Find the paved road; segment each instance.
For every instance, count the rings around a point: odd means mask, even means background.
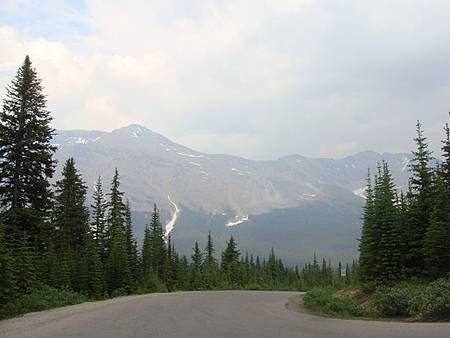
[[[327,319],[287,309],[286,304],[290,298],[299,296],[295,293],[281,292],[219,291],[217,292],[187,292],[124,297],[107,301],[88,303],[37,313],[29,314],[19,318],[0,322],[0,337],[23,338],[71,338],[80,337],[107,338],[114,337],[121,338],[136,337],[140,338],[175,337],[212,338],[231,337],[259,338],[272,337],[344,338],[363,337],[398,337],[419,338],[450,337],[450,323],[401,323],[354,321]]]

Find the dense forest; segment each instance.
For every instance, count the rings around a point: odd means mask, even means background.
[[[413,152],[414,156],[409,166],[411,175],[407,192],[398,193],[387,163],[380,164],[376,173],[372,179],[369,173],[367,188],[367,195],[360,247],[360,273],[361,281],[382,284],[389,284],[408,279],[435,279],[443,276],[450,272],[450,131],[447,123],[444,128],[445,137],[442,143],[442,161],[433,158],[420,124],[418,121],[416,143],[418,148]]]
[[[355,261],[351,266],[339,264],[337,269],[324,259],[320,262],[316,256],[301,269],[285,266],[272,249],[266,258],[242,253],[232,236],[218,259],[210,232],[205,249],[194,243],[191,257],[180,256],[171,237],[165,238],[158,208],[155,204],[144,234],[142,247],[138,247],[133,231],[130,205],[120,186],[119,172],[116,168],[112,179],[106,191],[100,176],[96,183],[90,208],[86,204],[87,187],[73,158],[66,159],[60,179],[51,185],[56,165],[53,155],[57,149],[50,143],[56,131],[50,125],[52,118],[47,105],[41,82],[28,56],[7,89],[0,118],[0,197],[1,211],[0,234],[0,317],[22,312],[83,301],[136,293],[178,291],[176,290],[255,289],[299,290],[315,285],[344,285],[355,282],[358,268]]]
[[[410,174],[409,186],[406,192],[398,191],[391,175],[388,163],[380,163],[374,176],[368,175],[362,231],[359,248],[360,252],[358,272],[358,281],[349,288],[340,289],[325,287],[311,289],[304,298],[304,302],[311,310],[331,316],[348,318],[359,317],[383,318],[388,317],[400,318],[405,317],[409,320],[430,321],[450,321],[450,132],[448,124],[445,124],[441,158],[433,158],[419,121],[417,125],[416,148],[409,166]]]

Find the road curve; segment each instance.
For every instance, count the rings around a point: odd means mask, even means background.
[[[191,337],[195,338],[210,337],[216,338],[227,337],[263,338],[270,337],[346,338],[395,337],[421,338],[450,337],[450,323],[402,323],[367,321],[356,321],[328,319],[286,309],[289,298],[298,297],[298,293],[281,292],[233,291],[215,291],[213,292],[185,292],[166,294],[155,294],[125,297],[99,302],[86,303],[27,315],[17,318],[0,322],[0,337],[17,338],[95,338],[108,338],[112,337],[123,338]]]

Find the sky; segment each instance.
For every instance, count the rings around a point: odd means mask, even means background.
[[[227,153],[254,159],[274,159],[287,154],[298,153],[306,156],[338,158],[367,150],[383,152],[409,152],[413,147],[416,119],[421,121],[433,150],[439,151],[443,125],[449,121],[450,99],[450,1],[444,0],[353,0],[229,0],[225,1],[181,0],[0,0],[0,98],[4,97],[5,89],[28,53],[43,83],[56,128],[110,130],[134,123],[141,124],[195,150],[213,153]]]

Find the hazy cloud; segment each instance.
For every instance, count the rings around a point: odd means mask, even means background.
[[[30,55],[44,81],[57,128],[113,129],[129,123],[139,123],[198,150],[229,153],[254,158],[273,158],[290,153],[337,157],[368,149],[383,151],[409,151],[412,146],[415,119],[423,120],[427,134],[437,150],[443,123],[448,120],[450,85],[450,22],[450,3],[446,1],[330,1],[320,0],[176,1],[120,0],[22,1],[0,0],[0,87],[8,83],[26,54]]]

